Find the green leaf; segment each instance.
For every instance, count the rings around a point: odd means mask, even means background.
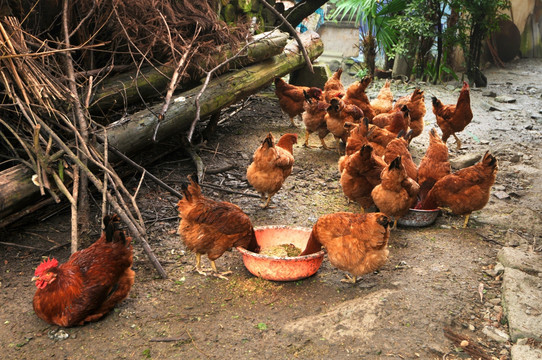
[[[262,331],[264,331],[268,329],[267,325],[264,323],[261,322],[257,324],[257,328]]]

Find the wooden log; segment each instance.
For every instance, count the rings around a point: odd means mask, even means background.
[[[212,80],[200,100],[202,118],[213,113],[222,108],[235,103],[269,85],[275,77],[282,76],[304,66],[305,62],[294,40],[288,44],[283,53],[264,61],[244,68],[232,73],[226,74]],[[145,110],[132,114],[127,121],[111,124],[107,131],[109,143],[126,154],[133,153],[148,145],[151,141],[157,121],[155,114],[159,112],[160,104]],[[188,129],[196,114],[194,99],[202,87],[198,86],[177,96],[173,101],[165,117],[161,122],[156,138],[159,141]],[[311,60],[317,58],[323,51],[323,45],[317,33],[306,32],[301,36]]]
[[[149,67],[142,69],[137,77],[135,73],[126,73],[113,76],[102,83],[95,93],[88,111],[94,114],[101,113],[105,113],[109,110],[135,103],[141,103],[141,96],[146,100],[158,97],[166,91],[175,69],[174,64],[159,66],[155,68]],[[281,53],[286,45],[288,38],[288,34],[280,31],[273,31],[254,36],[254,38],[259,40],[247,48],[246,56],[240,58],[231,65],[236,68],[259,62]],[[235,54],[231,49],[225,48],[217,51],[216,59],[218,63],[222,62]],[[183,84],[179,85],[182,91]]]
[[[265,87],[277,76],[283,76],[304,66],[305,62],[295,42],[289,43],[281,54],[259,63],[216,78],[210,82],[207,90],[200,99],[202,118],[215,112],[221,108],[241,100]],[[39,198],[39,188],[32,183],[31,178],[33,174],[32,170],[22,165],[18,165],[0,172],[0,218],[4,218]],[[145,110],[129,116],[129,120],[111,124],[107,130],[108,142],[125,154],[130,155],[151,143],[154,130],[157,120],[151,111]],[[160,126],[156,139],[161,140],[188,129],[195,116],[196,108],[193,100],[202,87],[197,87],[181,94],[175,98]],[[305,33],[301,35],[311,60],[317,58],[323,51],[323,44],[316,33]],[[153,113],[158,113],[161,103],[152,108]],[[9,225],[9,222],[0,222],[0,228]]]
[[[39,187],[34,184],[31,179],[34,172],[27,166],[20,164],[0,172],[0,219],[6,218],[6,216],[19,210],[27,203],[40,198]]]

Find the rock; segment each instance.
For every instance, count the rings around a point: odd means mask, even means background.
[[[386,307],[386,302],[383,300],[397,292],[386,289],[382,289],[363,297],[343,302],[329,311],[321,314],[303,317],[292,321],[284,325],[281,331],[292,335],[316,335],[328,339],[332,342],[340,343],[344,342],[345,338],[370,338],[375,335],[375,323],[379,316],[382,309]]]
[[[500,200],[506,199],[510,198],[510,195],[507,193],[503,191],[497,191],[492,194]]]
[[[65,330],[61,329],[53,329],[48,332],[48,337],[54,341],[61,341],[66,339],[69,338],[69,335]]]
[[[488,111],[502,111],[501,109],[490,103],[481,101],[483,102],[480,102],[480,106],[485,110]]]
[[[487,90],[482,92],[482,96],[488,97],[492,97],[494,98],[498,95],[493,91]]]
[[[511,351],[511,360],[538,360],[542,359],[542,350],[533,348],[528,345],[513,345]]]
[[[328,78],[332,77],[332,72],[327,64],[314,64],[313,67],[314,73],[311,73],[306,66],[299,70],[295,71],[290,74],[290,83],[296,85],[300,85],[312,87],[317,87],[323,89],[324,85]]]
[[[482,156],[480,154],[476,154],[470,153],[471,154],[466,154],[450,160],[450,164],[452,168],[457,169],[461,169],[472,165],[476,163],[480,160]]]
[[[516,101],[516,99],[512,97],[508,96],[497,96],[496,98],[495,96],[495,101],[496,101],[500,103],[515,103]]]
[[[535,253],[524,251],[518,248],[507,247],[503,247],[499,252],[497,257],[500,263],[506,268],[512,268],[520,270],[531,274],[536,273],[542,273],[542,256]],[[509,233],[513,236],[519,237],[522,241],[526,241],[518,235],[509,231],[507,234],[507,237]]]
[[[492,326],[485,326],[482,331],[487,337],[491,339],[500,343],[507,342],[510,340],[510,336],[504,331],[500,329],[498,329]]]
[[[542,289],[539,288],[540,280],[539,276],[533,276],[516,269],[510,268],[506,268],[503,278],[502,288],[503,304],[506,314],[508,320],[510,336],[513,342],[520,338],[529,338],[542,339],[542,304],[540,300],[542,297]]]

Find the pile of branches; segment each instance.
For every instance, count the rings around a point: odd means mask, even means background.
[[[189,0],[37,0],[26,0],[21,2],[9,2],[11,15],[0,18],[0,156],[0,170],[18,164],[27,165],[35,174],[33,180],[43,195],[48,192],[54,201],[60,202],[59,191],[70,201],[72,212],[72,252],[78,248],[78,234],[88,229],[78,229],[78,224],[89,224],[87,189],[88,181],[103,195],[102,212],[114,211],[120,215],[134,237],[138,238],[164,278],[165,273],[157,261],[146,241],[146,230],[135,199],[136,195],[129,192],[107,159],[107,137],[101,138],[102,144],[91,142],[89,132],[94,128],[106,128],[94,121],[88,112],[89,103],[98,85],[117,67],[131,67],[139,69],[142,65],[173,64],[178,79],[172,79],[172,90],[183,77],[198,77],[216,66],[219,60],[213,59],[212,54],[225,45],[235,47],[249,36],[248,27],[243,25],[231,28],[219,20],[216,13],[216,1],[210,0],[196,2]]]

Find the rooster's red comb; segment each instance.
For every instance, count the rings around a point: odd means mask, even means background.
[[[40,263],[40,265],[36,268],[35,272],[35,276],[39,276],[43,275],[46,271],[50,269],[58,266],[58,262],[55,258],[49,259],[49,258]]]

